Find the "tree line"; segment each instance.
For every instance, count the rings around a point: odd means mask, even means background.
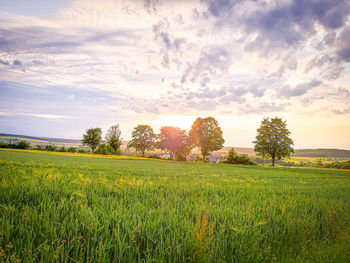
[[[223,133],[216,119],[212,117],[203,118],[197,117],[189,131],[183,130],[177,127],[169,126],[162,127],[159,134],[155,133],[150,125],[139,125],[134,128],[132,132],[131,141],[128,143],[127,148],[133,148],[144,157],[147,151],[151,151],[155,149],[160,149],[168,153],[172,159],[181,160],[186,160],[186,156],[190,154],[194,147],[198,147],[201,152],[203,162],[205,162],[207,157],[213,152],[222,149],[224,144]],[[264,157],[271,157],[273,167],[276,159],[280,159],[294,153],[293,142],[290,137],[290,132],[287,128],[286,122],[281,119],[282,118],[264,118],[260,126],[257,130],[256,140],[254,142],[254,151]],[[122,143],[121,132],[118,125],[114,125],[108,131],[103,142],[101,128],[93,128],[87,129],[82,140],[83,145],[88,145],[93,153],[104,154],[122,154],[120,147]],[[239,155],[231,148],[226,163],[242,163],[251,164],[248,157],[243,155]]]

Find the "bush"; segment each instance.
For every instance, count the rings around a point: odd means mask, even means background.
[[[36,150],[43,150],[42,146],[40,145],[35,145],[37,146],[33,149]]]
[[[152,154],[146,157],[156,159],[161,159],[161,158],[159,154]]]
[[[232,147],[229,151],[225,161],[224,162],[224,163],[231,164],[239,164],[252,165],[256,165],[256,163],[250,160],[250,158],[245,154],[237,154],[234,150]]]
[[[109,155],[114,154],[114,151],[112,147],[104,143],[103,143],[99,145],[97,149],[94,153],[96,154]]]
[[[44,149],[47,151],[57,151],[57,147],[55,146],[50,145],[46,145]]]
[[[67,152],[66,148],[65,147],[61,147],[59,151],[60,152]]]
[[[19,144],[13,143],[10,144],[6,143],[0,143],[0,148],[4,148],[21,149],[28,149],[30,148],[30,144],[28,142],[24,141],[20,141],[20,142],[17,143]]]
[[[180,153],[175,155],[175,159],[178,161],[187,161],[186,156],[184,154]]]
[[[76,153],[77,151],[75,147],[72,147],[68,148],[67,152]]]
[[[84,149],[80,149],[79,148],[78,153],[86,153],[88,152]]]
[[[123,153],[121,149],[119,148],[121,147],[119,147],[116,152],[115,154],[118,155],[123,155]]]
[[[0,143],[0,148],[9,148],[9,144],[7,143]]]
[[[29,149],[30,148],[30,144],[28,142],[24,141],[20,141],[19,143],[18,141],[17,148],[20,149]]]

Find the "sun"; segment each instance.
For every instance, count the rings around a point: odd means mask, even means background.
[[[188,131],[191,127],[196,118],[195,116],[185,116],[175,115],[172,115],[168,116],[161,116],[157,122],[160,126],[160,127],[169,126],[179,127],[181,129],[186,130]]]

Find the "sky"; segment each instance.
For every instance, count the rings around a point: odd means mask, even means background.
[[[296,0],[292,1],[254,0],[133,0],[0,0],[0,133],[10,133],[37,136],[80,139],[87,128],[100,126],[105,133],[113,124],[119,124],[124,141],[130,139],[132,129],[139,124],[150,124],[157,133],[162,126],[177,126],[188,131],[196,117],[212,116],[217,119],[223,131],[226,146],[251,147],[261,120],[265,117],[281,117],[286,121],[296,148],[333,148],[350,149],[350,2],[346,0]]]

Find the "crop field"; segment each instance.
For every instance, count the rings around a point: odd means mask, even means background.
[[[350,262],[350,171],[302,168],[297,169],[188,162],[179,162],[145,159],[107,158],[96,158],[79,155],[49,154],[42,152],[0,150],[0,262]]]
[[[324,157],[298,157],[292,156],[288,158],[284,158],[285,161],[297,163],[303,162],[304,163],[314,163],[318,161],[322,161],[321,162],[326,164],[338,161],[340,162],[349,160],[349,158],[338,158],[332,157],[334,158]]]

